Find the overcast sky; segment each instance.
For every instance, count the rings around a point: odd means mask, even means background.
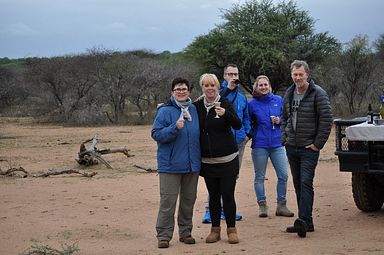
[[[0,0],[0,57],[18,58],[27,57],[57,56],[69,54],[85,53],[87,49],[95,47],[123,51],[138,49],[148,49],[158,53],[167,50],[177,52],[182,50],[193,41],[196,36],[206,34],[217,24],[222,23],[220,9],[230,9],[233,4],[240,0],[59,0]],[[342,42],[347,42],[358,34],[367,35],[371,41],[376,40],[380,34],[384,32],[384,0],[296,0],[299,9],[306,10],[316,21],[315,28],[317,32],[328,32]]]

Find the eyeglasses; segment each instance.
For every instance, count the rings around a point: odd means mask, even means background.
[[[231,76],[237,76],[240,74],[236,73],[226,73],[226,75]]]
[[[189,90],[186,88],[177,88],[173,90],[174,92],[181,93],[187,92]]]

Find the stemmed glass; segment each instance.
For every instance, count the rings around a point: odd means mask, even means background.
[[[272,129],[274,130],[275,129],[274,122],[274,117],[276,117],[272,115],[270,116],[272,123]]]
[[[214,104],[215,108],[220,107],[221,103],[222,102],[215,102]],[[216,116],[213,118],[220,118],[220,117],[216,111]]]

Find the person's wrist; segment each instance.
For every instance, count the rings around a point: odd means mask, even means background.
[[[236,85],[229,82],[228,83],[227,89],[228,88],[230,90],[234,90],[236,86]]]

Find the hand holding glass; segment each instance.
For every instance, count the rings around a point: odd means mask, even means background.
[[[274,120],[275,116],[271,115],[273,116],[270,116],[272,123],[272,128],[274,131],[275,127],[274,124]]]
[[[218,107],[220,107],[221,103],[222,102],[216,102],[214,103],[215,107],[215,111],[217,108]],[[217,112],[216,110],[216,114],[215,118],[220,118],[220,117]]]

